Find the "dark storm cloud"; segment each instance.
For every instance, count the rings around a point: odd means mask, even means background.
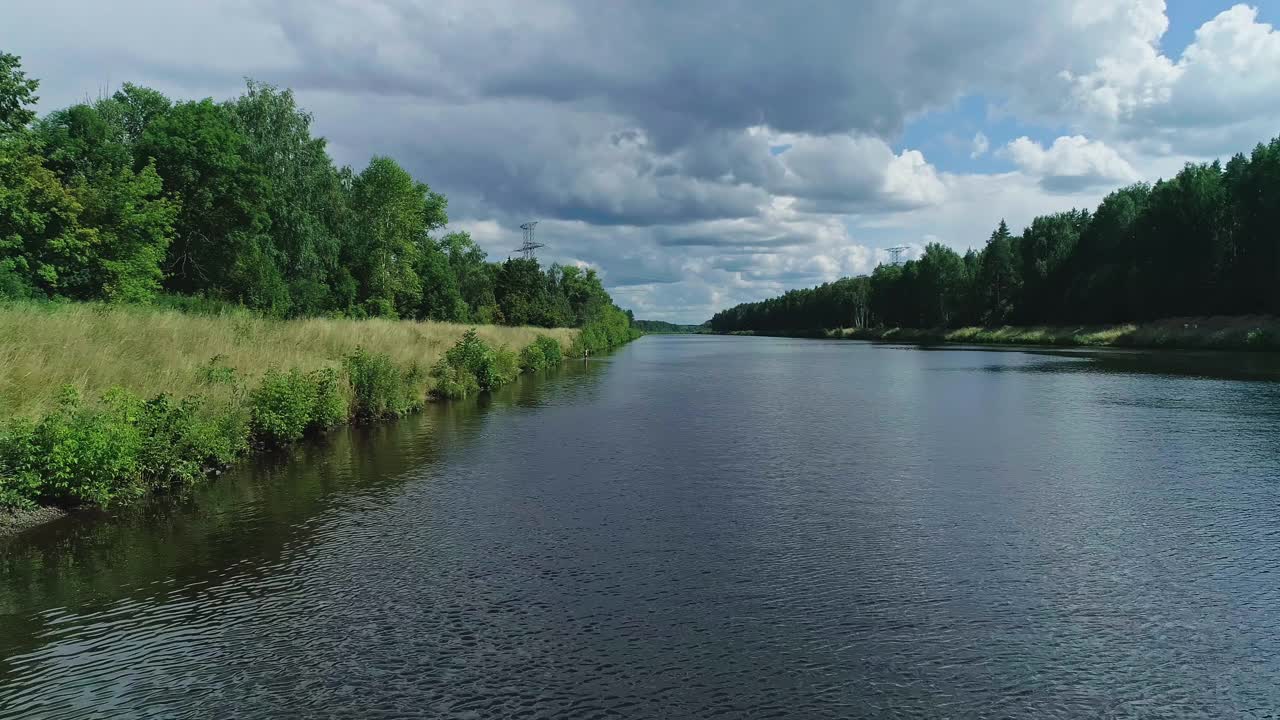
[[[986,2],[951,5],[924,0],[808,3],[805,7],[734,0],[620,4],[585,1],[530,3],[373,2],[318,8],[313,2],[271,1],[261,7],[280,27],[300,59],[293,83],[316,89],[404,94],[437,99],[514,98],[591,105],[637,120],[666,151],[683,146],[690,134],[767,125],[781,132],[828,134],[853,131],[885,137],[896,135],[909,115],[951,101],[972,81],[974,68],[989,63],[988,77],[1012,73],[1000,63],[1026,57],[1028,40],[1053,40],[1052,30],[1062,14],[1033,4]]]
[[[754,238],[729,234],[723,235],[662,237],[657,242],[665,247],[706,248],[730,249],[735,248],[784,248],[808,245],[814,243],[814,238],[809,236],[791,235],[776,237]]]

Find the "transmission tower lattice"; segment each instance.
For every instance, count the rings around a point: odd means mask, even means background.
[[[898,246],[885,249],[890,253],[890,265],[901,265],[903,261],[903,254],[910,248],[906,246]]]
[[[523,245],[515,250],[523,254],[524,259],[534,259],[536,250],[545,246],[546,244],[535,242],[535,228],[538,221],[532,221],[524,223],[520,226],[523,232]]]

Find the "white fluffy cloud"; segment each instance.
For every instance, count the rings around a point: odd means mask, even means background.
[[[1280,34],[1270,24],[1259,21],[1256,7],[1238,4],[1224,10],[1196,30],[1194,41],[1175,58],[1160,52],[1160,40],[1168,25],[1161,13],[1134,23],[1134,32],[1128,40],[1097,59],[1093,68],[1077,75],[1065,70],[1061,76],[1068,84],[1071,107],[1062,110],[1078,112],[1077,122],[1093,124],[1098,131],[1141,143],[1155,152],[1230,153],[1275,131],[1274,120],[1280,113]]]
[[[1141,176],[1117,151],[1101,142],[1076,135],[1058,137],[1048,149],[1025,136],[1015,139],[1000,151],[1027,174],[1038,177],[1042,186],[1051,191],[1069,191],[1101,185],[1114,185],[1137,181]]]

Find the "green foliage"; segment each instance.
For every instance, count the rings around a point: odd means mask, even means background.
[[[111,403],[101,407],[85,405],[73,388],[66,388],[57,410],[36,423],[23,419],[11,420],[0,439],[0,473],[11,485],[10,489],[32,503],[72,506],[87,504],[105,505],[137,498],[145,489],[138,460],[144,438],[134,419],[120,403]]]
[[[243,160],[260,179],[269,231],[256,248],[256,261],[269,270],[259,272],[252,285],[272,289],[253,306],[277,308],[281,314],[314,314],[330,308],[327,283],[338,262],[341,240],[340,209],[344,202],[341,180],[328,155],[324,139],[311,136],[312,115],[298,108],[291,90],[284,90],[250,80],[245,94],[225,104],[244,141],[239,151]]]
[[[31,149],[28,144],[20,142],[0,142],[0,268],[6,277],[7,292],[37,290],[48,295],[60,294],[64,286],[73,285],[78,267],[68,268],[62,264],[66,258],[75,259],[89,248],[89,237],[79,225],[80,206],[75,197]]]
[[[372,353],[358,347],[344,362],[354,396],[354,415],[364,419],[378,419],[398,416],[416,408],[419,404],[417,389],[420,379],[416,367],[404,372],[396,366],[389,356],[383,353]]]
[[[174,236],[165,261],[168,289],[176,292],[216,294],[262,308],[261,275],[278,276],[278,269],[271,263],[265,268],[238,261],[244,255],[258,262],[269,217],[265,207],[267,188],[262,172],[248,162],[249,143],[231,110],[208,100],[181,103],[149,122],[137,144],[136,157],[153,159],[166,191],[181,199],[181,207],[174,224]]]
[[[494,349],[478,337],[477,332],[473,329],[467,331],[455,345],[449,349],[431,370],[430,375],[436,382],[432,392],[438,397],[455,399],[465,397],[478,391],[492,390],[515,379],[520,370],[520,361],[516,354],[504,348]]]
[[[33,124],[36,81],[26,79],[15,56],[0,54],[0,298],[53,298],[181,305],[174,297],[200,297],[185,308],[204,312],[207,306],[243,307],[275,318],[337,314],[556,327],[587,325],[613,304],[593,270],[554,266],[544,271],[534,259],[491,263],[467,233],[434,234],[447,224],[446,200],[388,157],[374,157],[363,171],[334,167],[324,139],[314,135],[312,114],[298,107],[292,91],[249,80],[243,94],[222,103],[209,99],[174,103],[155,90],[127,83],[109,97],[56,110]]]
[[[646,320],[634,320],[633,324],[637,330],[645,333],[662,334],[696,334],[705,333],[709,330],[706,324],[698,325],[677,324],[664,321]]]
[[[330,368],[305,374],[295,369],[287,373],[272,369],[267,372],[258,386],[250,395],[251,429],[256,440],[265,445],[278,446],[296,442],[310,432],[327,428],[339,423],[347,417],[347,403],[341,392],[337,373]]]
[[[37,80],[28,78],[22,70],[19,56],[0,52],[0,136],[17,133],[26,128],[35,119],[35,113],[31,108],[39,100],[35,93],[39,84]]]
[[[194,481],[212,469],[227,465],[247,449],[248,424],[243,414],[236,412],[212,412],[197,397],[175,402],[163,394],[145,402],[131,393],[117,388],[106,393],[98,404],[85,404],[74,390],[67,387],[56,410],[36,423],[25,418],[11,419],[0,432],[0,506],[29,507],[40,503],[70,507],[81,505],[110,505],[136,499],[149,489]]]
[[[543,335],[538,335],[534,342],[522,349],[519,358],[520,369],[525,372],[537,372],[558,367],[564,358],[564,350],[559,342],[554,338]]]
[[[415,271],[421,249],[419,243],[424,234],[447,223],[444,198],[417,181],[391,158],[378,156],[372,159],[368,167],[353,179],[350,198],[352,212],[359,221],[352,230],[351,241],[342,260],[357,282],[361,305],[370,316],[397,317],[400,309],[419,305],[422,291],[421,280]]]
[[[296,370],[286,373],[270,368],[250,397],[251,411],[251,428],[256,439],[267,445],[281,445],[297,441],[302,438],[310,422],[312,409],[314,402],[311,390],[302,374]]]
[[[117,391],[106,399],[138,429],[141,440],[138,452],[137,465],[142,476],[153,487],[192,483],[213,469],[226,466],[247,449],[246,439],[248,431],[244,417],[240,413],[230,412],[222,414],[210,413],[203,408],[199,398],[187,398],[177,403],[164,394],[143,403],[128,393]]]
[[[586,323],[582,328],[572,347],[568,351],[567,356],[580,357],[607,351],[620,346],[640,336],[641,332],[631,326],[630,316],[616,306],[610,305],[598,311],[597,316]]]

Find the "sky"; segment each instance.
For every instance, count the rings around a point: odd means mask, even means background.
[[[871,271],[897,245],[915,257],[929,242],[979,249],[1002,218],[1016,231],[1038,214],[1094,205],[1116,186],[1170,176],[1186,163],[1231,156],[1280,133],[1280,0],[1235,4],[1190,0],[979,0],[965,3],[907,0],[844,2],[513,0],[0,0],[0,50],[20,54],[28,74],[41,80],[41,112],[113,91],[124,81],[155,87],[176,98],[232,97],[248,77],[294,89],[338,163],[361,167],[374,155],[390,155],[449,200],[450,229],[466,230],[497,260],[519,247],[521,222],[539,220],[540,260],[597,268],[616,301],[642,318],[698,324],[724,307]]]

